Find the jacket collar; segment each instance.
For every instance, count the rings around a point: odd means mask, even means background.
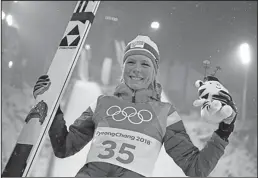
[[[125,83],[122,83],[118,85],[115,90],[114,95],[123,99],[124,100],[128,101],[133,102],[133,98],[135,97],[135,103],[144,103],[154,101],[159,101],[157,95],[157,94],[154,90],[150,89],[145,89],[137,90],[135,91],[128,87]]]

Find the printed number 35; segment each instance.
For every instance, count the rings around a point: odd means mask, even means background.
[[[120,154],[124,154],[128,155],[128,158],[126,159],[122,159],[122,158],[118,156],[116,159],[118,161],[124,164],[128,164],[132,162],[134,160],[134,156],[133,153],[125,149],[128,148],[133,149],[137,148],[133,145],[127,144],[128,143],[123,143],[120,148],[119,151]],[[114,150],[116,148],[117,144],[115,142],[108,140],[101,143],[104,145],[110,145],[110,147],[109,148],[105,148],[105,151],[109,152],[107,153],[109,154],[105,155],[99,154],[98,157],[102,159],[108,159],[114,156],[115,153]]]

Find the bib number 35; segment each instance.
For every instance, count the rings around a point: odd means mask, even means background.
[[[120,148],[119,151],[120,154],[124,154],[127,155],[127,159],[124,159],[118,156],[117,158],[116,156],[116,160],[124,164],[128,164],[132,162],[134,160],[134,156],[132,152],[127,149],[133,149],[133,151],[136,147],[133,145],[125,143],[123,143]],[[107,148],[105,148],[105,151],[109,153],[105,155],[101,154],[99,154],[98,157],[102,159],[107,159],[112,158],[115,154],[114,150],[117,146],[118,145],[114,142],[109,140],[107,140],[102,143],[104,145],[111,145]]]

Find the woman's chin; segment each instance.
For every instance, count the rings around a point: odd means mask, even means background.
[[[128,84],[129,87],[134,90],[138,90],[148,88],[144,86],[145,85],[133,84]]]

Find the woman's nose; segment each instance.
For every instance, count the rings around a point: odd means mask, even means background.
[[[141,65],[137,64],[136,63],[133,69],[134,72],[140,72],[141,70]]]

